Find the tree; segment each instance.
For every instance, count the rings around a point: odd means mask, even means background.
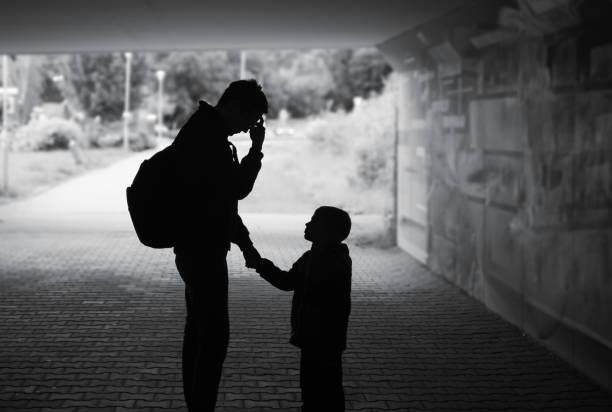
[[[337,50],[331,51],[328,60],[328,66],[334,82],[334,88],[325,96],[332,101],[332,106],[333,110],[341,108],[347,110],[351,110],[353,105],[353,96],[350,78],[348,71],[352,54],[352,50],[348,49]]]
[[[62,102],[64,99],[62,92],[53,79],[47,75],[45,75],[42,80],[41,88],[40,93],[40,98],[42,102]]]
[[[286,86],[285,81],[281,75],[281,69],[288,66],[298,53],[293,50],[263,50],[257,51],[249,50],[246,54],[246,65],[247,77],[254,78],[260,82],[266,95],[268,102],[268,116],[272,118],[276,117],[281,109],[286,108],[288,104],[289,96]]]
[[[360,49],[342,49],[331,51],[329,57],[328,63],[334,82],[334,87],[326,97],[332,100],[334,109],[342,108],[348,111],[352,110],[353,106],[353,98],[357,96],[365,98],[369,97],[373,93],[380,93],[384,86],[384,79],[391,73],[392,69],[389,64],[385,61],[379,51],[373,48],[364,48]]]
[[[349,66],[348,73],[354,96],[358,96],[366,98],[373,93],[380,93],[384,87],[384,81],[392,70],[391,66],[386,62],[380,52],[373,48],[354,49]]]
[[[287,108],[292,115],[298,117],[303,117],[321,112],[325,107],[325,97],[332,89],[334,85],[332,76],[329,70],[326,59],[326,51],[316,49],[297,54],[286,67],[282,67],[280,71],[280,78],[288,96],[287,101]]]
[[[39,100],[45,102],[54,102],[65,101],[72,111],[82,111],[83,109],[72,80],[73,76],[70,64],[71,55],[40,55],[37,64],[40,81],[36,82]]]
[[[331,100],[333,109],[353,110],[353,97],[360,96],[366,98],[375,93],[379,93],[384,87],[383,81],[391,71],[391,67],[386,63],[379,51],[371,47],[362,49],[310,50],[284,50],[248,52],[247,68],[250,75],[263,82],[270,106],[269,113],[271,117],[275,117],[281,108],[287,108],[293,116],[302,117],[318,113],[327,107],[327,101]]]
[[[124,109],[125,65],[125,59],[121,53],[107,53],[105,54],[83,54],[70,56],[68,64],[70,69],[68,81],[72,83],[81,107],[91,117],[100,116],[103,121],[113,121],[121,118]],[[141,87],[144,82],[147,70],[143,56],[135,54],[132,60],[132,69],[130,95],[132,107],[137,107],[142,99]]]
[[[238,79],[239,63],[236,54],[225,51],[214,51],[212,52],[172,52],[161,55],[155,64],[165,70],[167,74],[164,87],[169,99],[175,108],[167,118],[171,122],[181,126],[197,106],[199,100],[204,100],[214,105],[230,82]]]
[[[262,84],[268,100],[270,117],[276,117],[281,109],[286,108],[295,117],[303,117],[318,113],[325,108],[326,101],[325,97],[333,86],[333,81],[327,63],[327,51],[314,49],[312,50],[285,50],[263,51],[248,51],[247,56],[247,69],[248,75],[259,80]]]

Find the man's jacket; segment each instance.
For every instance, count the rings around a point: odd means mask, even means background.
[[[351,288],[352,264],[348,248],[345,244],[339,244],[326,250],[309,250],[300,257],[287,272],[273,266],[258,271],[262,277],[274,286],[285,291],[294,291],[291,313],[291,334],[290,343],[303,349],[315,349],[337,351],[343,351],[346,347],[346,337],[351,304]]]
[[[245,198],[251,191],[261,166],[262,152],[251,150],[239,163],[233,145],[227,141],[228,134],[221,119],[212,106],[205,102],[201,101],[198,109],[180,130],[173,143],[175,153],[176,209],[179,233],[175,252],[191,252],[202,253],[207,251],[214,252],[229,250],[231,241],[242,248],[251,244],[249,233],[238,214],[238,200]]]

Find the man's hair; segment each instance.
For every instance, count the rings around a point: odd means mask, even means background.
[[[330,239],[336,242],[341,242],[347,238],[351,229],[351,220],[349,214],[342,209],[330,206],[321,206],[314,212],[317,216],[324,220],[325,224],[325,230]]]
[[[233,102],[238,102],[241,108],[246,108],[251,109],[263,114],[268,112],[268,102],[266,97],[262,90],[262,88],[255,79],[250,79],[246,80],[240,80],[232,82],[223,93],[217,104],[219,106]]]

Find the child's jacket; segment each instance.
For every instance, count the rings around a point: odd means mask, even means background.
[[[352,264],[348,248],[345,244],[339,244],[326,250],[310,250],[303,254],[293,265],[291,269],[287,272],[273,266],[259,272],[261,276],[274,286],[282,290],[294,291],[291,314],[291,334],[290,343],[302,349],[318,349],[342,351],[346,348],[346,336],[351,304],[350,294],[351,290]]]

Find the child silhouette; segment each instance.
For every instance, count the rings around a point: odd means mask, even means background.
[[[344,393],[342,383],[342,354],[346,347],[346,338],[351,301],[350,302],[352,264],[348,248],[343,242],[350,232],[351,222],[348,213],[335,207],[324,206],[317,209],[305,227],[304,238],[312,243],[312,247],[297,260],[289,271],[284,271],[275,266],[271,261],[262,258],[254,268],[264,279],[277,288],[287,291],[294,291],[291,313],[291,334],[290,343],[301,349],[300,370],[300,384],[302,393],[303,411],[344,411]]]

